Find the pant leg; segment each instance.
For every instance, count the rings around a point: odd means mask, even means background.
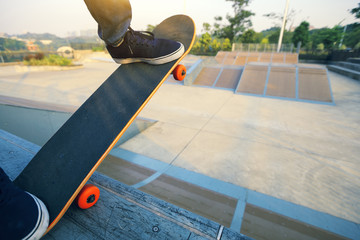
[[[104,40],[106,44],[111,45],[115,47],[121,43],[124,35],[130,25],[132,14],[131,6],[129,0],[84,0],[91,14],[98,24],[98,33],[100,38]]]

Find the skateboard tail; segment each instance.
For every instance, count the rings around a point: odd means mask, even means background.
[[[154,89],[151,93],[136,112],[127,123],[125,126],[110,145],[107,149],[102,155],[99,160],[90,171],[83,180],[69,200],[55,219],[50,223],[48,228],[44,235],[46,234],[55,226],[65,213],[77,196],[88,180],[112,149],[131,124],[146,105],[164,82],[177,66],[180,62],[190,51],[194,43],[195,39],[195,33],[193,36],[189,45],[183,55],[173,63],[173,65],[166,75],[163,78],[160,82]],[[194,21],[193,23],[194,29],[194,33],[196,32]]]

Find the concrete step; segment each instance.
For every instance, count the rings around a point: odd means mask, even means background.
[[[360,64],[360,58],[348,58],[347,61],[348,62]]]
[[[242,234],[236,232],[217,223],[171,204],[110,178],[97,172],[95,172],[89,181],[99,187],[101,192],[101,197],[94,207],[84,211],[73,205],[68,210],[64,216],[59,222],[43,239],[74,239],[72,238],[93,240],[100,239],[107,239],[111,240],[124,239],[215,239],[230,240],[234,239],[243,240],[252,240]],[[35,153],[40,149],[40,147],[25,140],[8,133],[0,129],[0,165],[7,174],[11,180],[15,179],[32,158]]]
[[[0,95],[0,129],[10,132],[16,135],[40,146],[43,146],[50,138],[69,118],[76,110],[79,106],[66,105],[50,103],[21,98],[12,97]],[[137,117],[124,134],[115,146],[117,146],[125,142],[146,129],[156,122],[155,120],[140,118],[142,117]],[[26,119],[26,122],[21,120]]]
[[[331,64],[338,66],[349,69],[354,70],[360,72],[360,63],[344,62],[334,62]]]
[[[356,80],[360,80],[360,72],[358,71],[353,70],[338,66],[334,65],[328,65],[327,68],[331,71],[336,72],[342,75],[352,78]]]

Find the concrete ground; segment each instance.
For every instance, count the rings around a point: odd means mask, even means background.
[[[156,124],[122,145],[121,148],[134,152],[224,181],[336,216],[359,223],[360,219],[360,164],[360,83],[330,72],[334,97],[336,105],[332,106],[239,95],[226,91],[205,88],[164,85],[139,116],[159,120]]]
[[[120,146],[120,148],[130,151],[227,182],[336,216],[360,224],[360,161],[360,82],[329,72],[334,98],[335,106],[239,95],[223,90],[168,84],[163,85],[140,114],[141,117],[157,120],[156,123],[140,134]],[[79,106],[113,71],[118,65],[109,63],[96,63],[88,62],[83,69],[53,72],[16,72],[16,66],[0,67],[0,95]]]
[[[0,67],[0,95],[14,97],[29,99],[42,102],[67,105],[80,106],[101,84],[118,66],[116,64],[100,62],[84,62],[84,68],[64,71],[31,71],[30,68],[25,68],[17,66],[10,66]]]

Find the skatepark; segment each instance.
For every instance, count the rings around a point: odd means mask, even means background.
[[[226,229],[258,239],[284,239],[290,237],[297,239],[358,239],[360,235],[360,180],[360,167],[358,163],[360,136],[360,82],[327,70],[326,66],[300,63],[294,54],[254,54],[239,52],[221,52],[215,57],[187,56],[182,63],[188,67],[188,75],[184,82],[176,82],[170,77],[154,96],[98,169],[98,173],[92,181],[108,182],[101,178],[102,174],[123,184],[127,192],[133,189],[180,208],[203,218],[213,221]],[[1,161],[10,152],[5,146],[18,147],[33,155],[118,66],[106,55],[97,52],[82,61],[83,68],[63,71],[48,70],[17,66],[0,66],[0,130]],[[72,208],[67,213],[68,217],[54,229],[53,237],[59,236],[72,225],[73,217],[80,211]],[[107,191],[102,198],[112,199],[111,191]]]

